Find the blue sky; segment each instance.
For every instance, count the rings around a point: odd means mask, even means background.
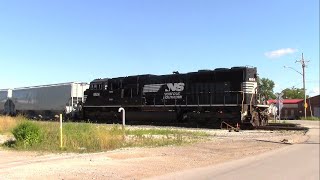
[[[310,95],[319,94],[319,0],[270,0],[266,1],[248,0],[112,0],[60,0],[50,1],[34,0],[24,1],[11,0],[9,1],[0,1],[0,61],[1,65],[0,78],[0,88],[10,88],[75,81],[88,82],[96,78],[112,77],[142,74],[167,74],[173,71],[186,72],[224,67],[243,66],[247,65],[257,67],[260,76],[273,80],[276,84],[276,93],[287,87],[302,87],[302,76],[290,69],[283,68],[283,66],[290,66],[302,72],[301,64],[294,62],[300,59],[303,52],[305,59],[310,61],[306,70],[306,87]]]

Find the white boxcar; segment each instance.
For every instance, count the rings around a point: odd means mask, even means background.
[[[48,85],[28,87],[20,88],[16,88],[12,90],[12,100],[15,106],[15,113],[21,113],[27,115],[31,117],[38,117],[51,118],[61,113],[69,114],[74,112],[79,102],[84,102],[84,91],[89,87],[89,83],[79,83],[71,82],[69,83],[65,83]]]

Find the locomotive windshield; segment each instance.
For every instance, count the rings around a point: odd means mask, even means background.
[[[97,79],[93,81],[90,83],[90,85],[89,89],[92,90],[108,90],[108,79]]]

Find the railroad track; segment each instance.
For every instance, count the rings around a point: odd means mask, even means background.
[[[291,127],[296,127],[300,126],[300,124],[292,123],[269,123],[268,126],[276,126]]]
[[[201,125],[194,123],[178,123],[158,122],[147,123],[135,122],[130,122],[132,123],[128,123],[128,125],[145,125],[149,126],[168,127],[179,127],[186,128],[215,129],[223,129],[239,131],[240,130],[290,130],[303,131],[307,131],[310,129],[305,127],[301,127],[300,124],[288,123],[269,123],[268,125],[264,126],[255,127],[249,126],[251,127],[242,126],[238,128],[236,127],[231,126],[227,124],[227,126],[223,126],[221,125],[220,127],[216,126],[208,125]]]
[[[287,124],[277,123],[273,123],[266,126],[263,126],[255,127],[255,129],[262,130],[290,130],[303,131],[307,131],[310,129],[306,127],[302,127],[298,125],[300,124]]]

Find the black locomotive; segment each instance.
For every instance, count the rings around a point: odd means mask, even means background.
[[[161,124],[200,127],[219,127],[223,121],[232,126],[241,125],[259,126],[267,124],[266,107],[257,104],[257,69],[250,67],[234,67],[232,68],[220,68],[213,70],[203,70],[182,74],[178,72],[166,75],[155,75],[149,74],[123,77],[99,79],[93,80],[90,84],[90,88],[84,92],[85,100],[83,107],[83,115],[85,119],[100,123],[117,123],[121,122],[121,114],[117,111],[122,106],[126,111],[126,122],[130,124]]]

